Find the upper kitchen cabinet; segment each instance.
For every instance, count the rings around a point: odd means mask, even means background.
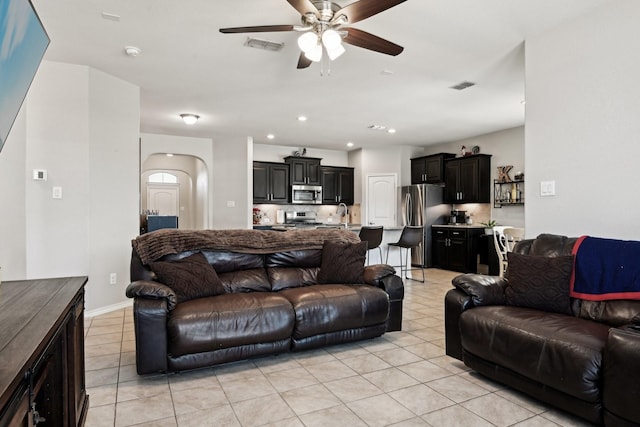
[[[288,164],[290,169],[290,185],[321,185],[321,181],[320,158],[313,158],[289,156],[284,159],[286,164]]]
[[[322,198],[323,204],[333,204],[344,203],[351,206],[354,202],[354,169],[346,167],[321,167],[322,185]]]
[[[444,203],[489,203],[491,194],[490,172],[491,164],[491,155],[480,154],[476,155],[446,160],[445,161],[445,182]]]
[[[281,163],[261,162],[253,162],[253,204],[284,204],[288,203],[289,195],[289,165]]]
[[[444,169],[444,164],[446,159],[454,158],[456,155],[449,153],[441,153],[433,155],[425,156],[411,159],[411,184],[444,184],[445,180]]]

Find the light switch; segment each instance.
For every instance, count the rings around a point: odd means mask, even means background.
[[[53,199],[62,199],[62,187],[56,186],[57,187],[53,187],[53,190],[52,195]]]
[[[543,196],[554,196],[556,195],[555,188],[555,181],[541,181],[540,184],[540,195]]]

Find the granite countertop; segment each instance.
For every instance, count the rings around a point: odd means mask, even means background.
[[[254,224],[254,229],[268,229],[277,230],[300,229],[324,229],[343,228],[344,225],[333,223],[326,223],[321,225],[311,226],[295,227],[294,225],[286,224],[264,224],[260,225]],[[358,231],[362,228],[362,224],[348,224],[347,229],[353,231]],[[404,228],[401,226],[387,226],[389,227],[384,227],[384,231],[394,231],[401,230]]]
[[[472,225],[464,224],[439,224],[437,225],[432,225],[432,227],[441,228],[455,228],[476,229],[482,229],[487,228],[483,225],[479,224],[470,224]]]

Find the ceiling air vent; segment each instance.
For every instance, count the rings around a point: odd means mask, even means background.
[[[460,83],[450,87],[452,89],[459,90],[463,90],[467,88],[475,85],[476,83],[471,82],[467,81],[464,81]]]
[[[274,51],[280,51],[284,46],[284,42],[280,43],[273,42],[265,40],[258,39],[252,38],[247,38],[247,39],[244,45],[248,47],[256,48],[265,50]]]

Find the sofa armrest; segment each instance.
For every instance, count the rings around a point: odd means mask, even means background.
[[[401,278],[395,274],[395,270],[393,267],[386,264],[378,264],[376,265],[366,266],[364,273],[364,280],[366,284],[378,287],[386,291],[389,296],[390,301],[402,300],[404,296],[404,286]]]
[[[476,274],[464,274],[456,277],[451,281],[454,287],[470,297],[474,306],[493,305],[503,305],[506,303],[504,290],[507,286],[506,280],[497,276],[491,276]]]
[[[389,316],[387,322],[387,332],[394,331],[398,331],[402,330],[402,318],[404,291],[404,285],[402,279],[395,274],[395,269],[389,265],[383,264],[378,264],[365,267],[364,278],[365,282],[369,285],[377,287],[384,290],[389,295]]]
[[[161,283],[144,280],[131,282],[126,289],[126,296],[130,298],[164,299],[167,303],[167,307],[169,311],[172,311],[177,303],[177,298],[175,292],[169,287]]]
[[[379,286],[380,281],[385,277],[389,276],[394,275],[396,271],[392,266],[385,264],[377,264],[373,265],[365,266],[364,273],[364,279],[365,283],[375,286]]]
[[[167,326],[169,309],[167,308],[167,299],[154,299],[139,297],[134,299],[133,311],[136,352],[136,368],[138,375],[147,374],[167,371],[167,355],[168,349]]]
[[[605,423],[620,426],[640,425],[640,407],[638,407],[638,396],[640,396],[640,384],[637,380],[640,376],[640,359],[638,355],[640,351],[640,329],[635,323],[618,328],[610,328],[603,359],[603,385],[602,389]]]

